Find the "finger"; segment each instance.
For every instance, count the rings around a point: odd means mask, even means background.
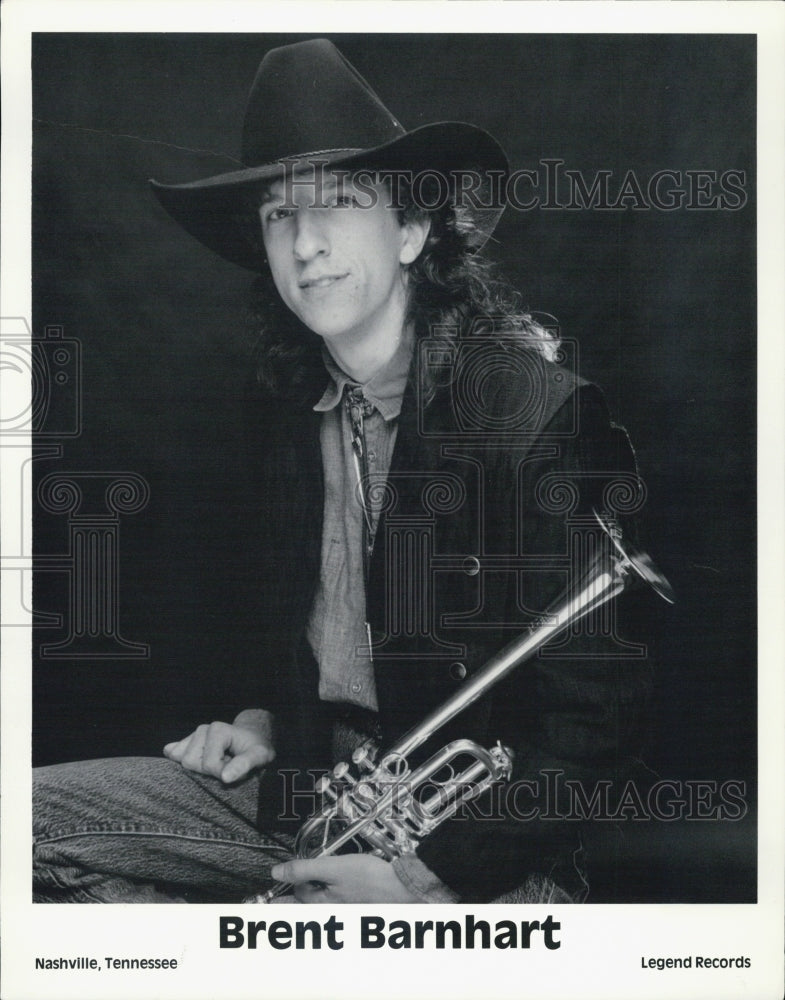
[[[173,741],[165,745],[163,749],[163,752],[165,756],[176,761],[181,761],[191,736],[188,736],[181,740],[177,741]]]
[[[227,762],[227,750],[231,743],[231,728],[227,723],[215,722],[206,727],[204,743],[201,753],[201,772],[220,778],[223,769]]]
[[[299,903],[309,903],[314,904],[330,902],[329,888],[320,882],[305,882],[295,887],[294,896],[295,901]]]
[[[274,757],[274,751],[270,747],[260,744],[252,747],[236,756],[224,764],[220,773],[221,780],[227,783],[240,780],[245,777],[252,771],[269,763]]]
[[[208,726],[203,724],[198,727],[191,736],[188,741],[185,751],[179,761],[185,769],[202,773],[202,760],[207,730]]]

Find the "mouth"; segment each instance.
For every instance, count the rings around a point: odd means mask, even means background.
[[[332,287],[337,283],[345,278],[348,274],[336,274],[334,275],[327,275],[301,280],[298,284],[300,289],[304,291],[317,291]]]

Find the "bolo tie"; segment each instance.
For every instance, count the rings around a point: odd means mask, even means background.
[[[374,524],[372,507],[368,499],[369,469],[364,427],[364,419],[372,414],[374,407],[364,396],[362,386],[346,384],[344,399],[350,421],[352,450],[357,480],[358,497],[363,514],[363,537],[362,541],[363,559],[363,573],[367,612],[367,599],[370,562],[374,545],[376,529]],[[368,641],[369,655],[373,661],[370,625],[366,617],[365,625]]]

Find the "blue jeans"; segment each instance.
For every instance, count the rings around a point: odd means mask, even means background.
[[[163,758],[112,758],[51,766],[34,770],[34,872],[33,897],[35,902],[236,902],[271,885],[270,867],[291,856],[292,841],[287,835],[261,834],[255,825],[259,781],[253,778],[229,787],[217,779],[184,770],[179,764]]]
[[[293,838],[282,833],[260,833],[256,826],[258,780],[252,778],[228,787],[217,779],[190,772],[166,758],[112,758],[70,763],[35,769],[33,779],[34,868],[33,895],[34,902],[85,903],[170,903],[239,902],[272,886],[271,866],[292,856]],[[497,901],[520,903],[576,901],[545,874],[532,874],[523,885]]]

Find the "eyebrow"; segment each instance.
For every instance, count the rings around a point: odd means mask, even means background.
[[[345,176],[341,176],[339,180],[334,174],[328,173],[322,179],[321,189],[323,193],[331,193],[336,190],[339,186],[343,187],[354,182],[351,175]],[[285,201],[285,192],[281,194],[274,194],[271,187],[266,187],[263,192],[261,197],[260,206],[273,201]]]

